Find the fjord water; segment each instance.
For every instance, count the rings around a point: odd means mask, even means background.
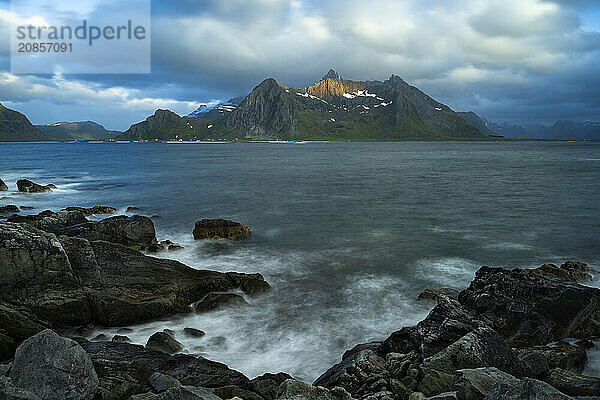
[[[267,372],[285,371],[309,382],[339,360],[343,351],[359,343],[381,339],[403,326],[413,324],[424,317],[432,305],[416,302],[417,295],[427,287],[465,288],[481,265],[510,267],[531,266],[573,259],[600,266],[600,142],[468,142],[462,143],[234,143],[208,144],[78,143],[0,144],[0,176],[11,188],[2,195],[1,204],[36,206],[35,212],[69,206],[111,205],[123,212],[128,205],[139,207],[141,214],[153,216],[159,240],[170,239],[186,247],[183,251],[162,253],[158,256],[175,258],[197,269],[262,273],[274,288],[268,294],[248,300],[250,307],[228,308],[202,315],[190,314],[134,326],[127,335],[135,342],[143,344],[154,331],[172,329],[187,351],[220,361],[252,377]],[[224,217],[248,224],[254,232],[248,240],[194,242],[191,233],[196,219]],[[15,181],[20,177],[59,186],[53,193],[30,195],[16,193]],[[206,336],[199,339],[186,338],[182,331],[185,326],[205,330]],[[115,335],[117,327],[97,331]]]

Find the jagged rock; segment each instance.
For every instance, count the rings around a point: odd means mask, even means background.
[[[121,335],[114,335],[112,339],[110,339],[114,342],[127,343],[131,342],[131,340],[129,337]]]
[[[569,282],[578,283],[592,280],[592,276],[588,273],[591,271],[587,264],[580,262],[567,261],[559,267],[553,264],[545,264],[535,269],[524,269],[520,270],[522,274],[538,276],[545,276],[558,278]]]
[[[261,396],[253,392],[239,387],[234,385],[230,385],[222,387],[213,389],[214,394],[223,399],[241,398],[245,400],[265,400]]]
[[[0,399],[5,400],[40,400],[40,398],[28,391],[24,389],[16,387],[10,378],[4,376],[0,376]]]
[[[550,344],[543,346],[538,346],[517,350],[518,355],[533,371],[533,377],[543,377],[551,370],[555,368],[559,368],[577,373],[582,373],[588,360],[586,348],[593,346],[593,342],[583,341],[579,341],[572,343],[565,341]]]
[[[275,374],[267,373],[263,375],[253,379],[250,383],[250,389],[262,396],[266,400],[274,400],[277,398],[277,394],[279,386],[285,381],[289,379],[293,379],[290,375],[282,372]]]
[[[500,381],[491,389],[485,397],[484,400],[572,400],[570,397],[565,395],[546,383],[532,378],[524,378],[516,382],[510,382]]]
[[[600,399],[600,378],[580,375],[558,368],[554,368],[544,380],[547,383],[564,393],[571,396],[596,396]]]
[[[26,179],[21,179],[16,182],[17,186],[19,192],[32,193],[36,193],[47,192],[52,191],[50,185],[40,185]]]
[[[454,289],[450,288],[442,288],[436,289],[432,288],[428,288],[421,292],[417,298],[417,300],[432,300],[436,301],[442,296],[448,297],[455,300],[458,296],[458,291]]]
[[[201,330],[193,328],[186,327],[185,329],[184,327],[184,333],[186,336],[199,338],[205,336],[205,332]]]
[[[163,374],[159,372],[156,372],[149,376],[149,382],[153,389],[158,392],[162,392],[169,389],[182,386],[178,380],[167,375]]]
[[[231,385],[244,387],[249,383],[249,379],[239,372],[229,369],[226,365],[190,355],[184,354],[170,355],[160,351],[146,348],[142,346],[126,343],[100,342],[84,342],[80,344],[91,358],[99,378],[101,388],[110,393],[116,393],[124,387],[131,387],[129,395],[144,393],[151,390],[149,379],[153,373],[159,372],[178,380],[183,386],[200,386],[210,388],[216,388]]]
[[[61,232],[62,230],[71,226],[87,222],[89,221],[81,211],[60,211],[55,213],[50,210],[46,210],[35,215],[28,215],[22,216],[18,215],[14,215],[8,218],[6,222],[24,223],[47,232],[56,234]]]
[[[70,339],[61,337],[51,330],[47,329],[26,340],[17,348],[10,376],[15,385],[29,391],[42,399],[89,400],[95,395],[99,381],[89,356],[77,343]]]
[[[78,211],[82,213],[86,216],[96,215],[103,214],[112,214],[116,212],[116,208],[105,206],[94,206],[89,208],[81,207],[68,207],[63,210],[68,211]]]
[[[555,278],[534,275],[519,269],[511,271],[500,268],[481,267],[477,272],[475,278],[467,289],[460,293],[459,301],[468,310],[483,318],[514,347],[525,347],[544,344],[570,337],[579,338],[587,338],[600,335],[600,290],[565,281]]]
[[[18,213],[20,210],[18,206],[14,205],[8,205],[0,207],[0,214]]]
[[[146,348],[158,350],[169,354],[173,354],[182,350],[183,346],[177,341],[168,334],[164,332],[158,332],[151,335],[146,344]]]
[[[483,400],[487,394],[498,382],[517,383],[518,379],[513,376],[493,367],[483,367],[485,368],[468,369],[464,369],[456,371],[453,381],[453,388],[456,392],[456,398],[459,400]]]
[[[211,293],[195,305],[195,311],[199,313],[207,312],[218,309],[225,306],[244,305],[249,305],[242,296],[236,294],[230,293]]]
[[[90,241],[103,241],[120,244],[138,250],[145,250],[157,243],[156,235],[154,225],[150,218],[143,216],[117,216],[107,218],[97,222],[89,222],[69,227],[57,233],[71,237],[77,237],[86,239]]]
[[[348,392],[341,388],[336,388],[329,390],[322,387],[315,387],[303,382],[291,379],[287,379],[281,384],[278,390],[277,400],[352,400],[352,398]]]
[[[7,191],[8,189],[8,187],[2,179],[0,179],[0,191]]]
[[[252,233],[249,227],[241,223],[223,219],[203,219],[196,222],[193,232],[194,239],[239,239],[247,237]]]
[[[135,395],[129,397],[129,400],[221,400],[218,396],[214,395],[213,392],[205,388],[189,386],[179,386],[181,387],[172,388],[158,394],[150,393]]]

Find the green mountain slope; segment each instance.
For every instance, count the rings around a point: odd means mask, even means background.
[[[185,141],[202,139],[209,136],[209,132],[212,127],[209,121],[199,118],[183,118],[169,110],[163,110],[159,109],[155,113],[144,121],[134,124],[126,131],[116,137],[117,140],[148,140],[152,141],[185,140]]]
[[[48,139],[44,134],[34,127],[28,119],[22,114],[16,111],[7,108],[0,104],[0,141],[43,141]]]
[[[80,140],[78,141],[93,140],[108,140],[121,133],[107,130],[101,125],[91,121],[85,121],[83,122],[60,122],[52,124],[42,125],[35,126],[48,137],[52,140],[63,141]]]

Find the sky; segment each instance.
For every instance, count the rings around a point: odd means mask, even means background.
[[[151,74],[66,74],[27,75],[10,73],[10,1],[0,0],[0,103],[26,114],[34,124],[89,120],[101,123],[108,129],[124,130],[164,107],[184,116],[203,103],[214,104],[249,92],[265,78],[272,77],[287,86],[305,87],[317,81],[332,67],[346,79],[363,80],[385,80],[393,73],[457,111],[471,110],[493,121],[520,124],[550,124],[557,120],[600,121],[600,2],[596,0],[409,0],[325,0],[188,0],[152,1]]]

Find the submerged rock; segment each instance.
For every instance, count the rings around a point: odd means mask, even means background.
[[[183,346],[169,334],[164,332],[157,332],[150,336],[146,344],[146,348],[158,350],[169,354],[173,354],[183,350]]]
[[[242,296],[236,294],[230,293],[211,293],[199,302],[195,304],[195,311],[199,313],[206,312],[218,309],[225,306],[244,305],[249,305]]]
[[[193,328],[186,327],[185,329],[184,327],[184,333],[186,336],[199,338],[205,336],[205,332],[201,330]]]
[[[8,187],[2,179],[0,177],[0,191],[7,191],[8,189]]]
[[[250,228],[247,226],[238,222],[222,219],[203,219],[196,222],[193,232],[194,239],[198,240],[201,239],[241,239],[250,236],[251,232]]]
[[[37,184],[29,180],[25,179],[21,179],[16,182],[17,186],[19,192],[32,193],[37,193],[53,191],[51,189],[52,187],[57,188],[53,185],[43,185]]]
[[[51,330],[47,329],[24,341],[17,349],[12,367],[10,371],[10,377],[15,385],[28,391],[43,399],[86,400],[91,400],[95,395],[99,381],[89,355],[73,340],[59,336]]]

